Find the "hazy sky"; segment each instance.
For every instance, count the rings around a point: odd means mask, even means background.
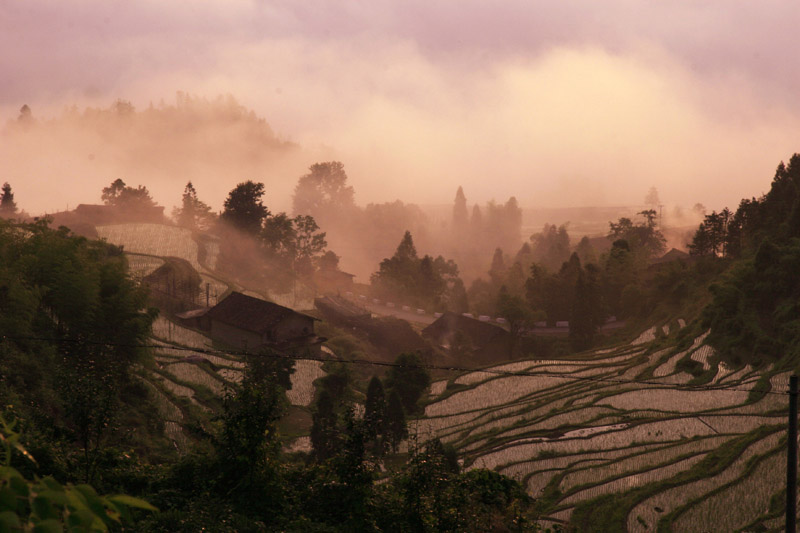
[[[159,100],[173,101],[176,90],[207,97],[229,93],[265,118],[281,137],[294,141],[314,153],[328,153],[344,162],[360,203],[400,199],[422,203],[451,202],[457,185],[463,185],[470,202],[515,195],[524,206],[616,205],[641,203],[650,185],[656,185],[664,202],[691,205],[698,200],[715,209],[767,191],[776,164],[800,149],[800,33],[796,28],[800,12],[797,2],[737,0],[646,2],[639,0],[536,1],[409,0],[399,1],[105,0],[0,0],[0,119],[14,119],[21,104],[28,103],[38,117],[56,116],[66,104],[106,106],[121,97],[141,108]],[[19,197],[49,185],[45,176],[29,175],[0,159],[0,180],[15,182]],[[282,176],[223,176],[219,187],[229,189],[243,178],[260,179],[285,192],[314,158],[310,155]],[[178,194],[156,198],[167,206],[177,203]]]

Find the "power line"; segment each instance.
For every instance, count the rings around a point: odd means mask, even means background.
[[[359,358],[347,360],[343,359],[335,359],[310,355],[291,355],[272,350],[266,353],[230,350],[219,350],[189,347],[171,344],[128,344],[78,339],[2,335],[0,339],[23,340],[51,342],[62,342],[130,348],[155,349],[168,349],[215,356],[224,355],[238,357],[267,357],[296,360],[306,360],[322,362],[337,362],[345,364],[354,364],[401,368],[418,368],[454,372],[483,373],[501,376],[550,377],[572,380],[576,382],[595,382],[625,385],[650,385],[658,388],[676,390],[754,392],[779,395],[788,395],[789,391],[777,391],[769,389],[726,387],[716,387],[707,385],[675,384],[649,380],[622,379],[609,377],[585,376],[553,372],[539,372],[526,370],[518,371],[499,370],[490,368],[478,369],[456,366],[448,366],[428,364],[404,364]],[[532,364],[536,364],[536,360],[529,360]]]

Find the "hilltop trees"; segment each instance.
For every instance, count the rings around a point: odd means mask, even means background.
[[[428,255],[419,258],[410,232],[406,231],[394,255],[381,261],[378,272],[374,273],[371,278],[372,287],[376,294],[389,299],[399,298],[411,304],[437,307],[444,306],[449,299],[458,278],[458,266],[451,260],[445,260],[441,255],[434,258]],[[453,301],[462,297],[460,290],[456,288]]]
[[[643,256],[647,259],[657,256],[665,250],[666,240],[658,229],[656,221],[657,213],[653,208],[636,213],[643,217],[644,221],[638,224],[626,217],[622,217],[615,223],[609,222],[610,230],[607,238],[614,240],[623,239],[627,241],[632,251]]]
[[[156,205],[149,192],[146,187],[140,185],[135,188],[126,185],[124,181],[118,178],[112,182],[109,186],[102,189],[101,198],[105,204],[125,210],[131,210],[151,208]]]
[[[5,182],[2,187],[2,194],[0,197],[0,217],[9,218],[17,213],[17,207],[11,187],[9,183]]]

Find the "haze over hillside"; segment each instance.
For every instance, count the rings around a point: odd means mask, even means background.
[[[26,103],[41,120],[59,115],[65,106],[106,108],[121,97],[142,111],[181,90],[210,100],[228,93],[268,122],[280,139],[290,139],[305,150],[328,153],[282,164],[253,165],[243,153],[227,166],[187,153],[193,164],[161,165],[162,151],[127,145],[132,154],[121,158],[133,167],[102,166],[110,155],[78,145],[73,153],[62,142],[54,152],[49,142],[33,141],[37,163],[16,164],[17,146],[5,137],[0,145],[2,178],[16,185],[20,198],[52,194],[44,209],[62,209],[69,197],[60,181],[95,192],[98,182],[85,159],[93,152],[104,183],[116,178],[145,182],[162,204],[173,205],[180,194],[159,181],[184,169],[212,175],[197,188],[215,197],[245,178],[265,181],[280,198],[314,160],[340,160],[346,164],[360,204],[397,199],[418,204],[446,202],[460,184],[479,203],[515,195],[522,206],[636,205],[649,185],[657,186],[665,203],[689,205],[699,201],[713,210],[764,191],[756,176],[770,175],[776,162],[795,149],[800,122],[795,96],[798,88],[796,6],[719,1],[681,6],[647,5],[632,11],[628,2],[554,2],[536,6],[514,1],[491,7],[472,2],[455,12],[424,2],[396,4],[387,0],[309,8],[289,3],[214,0],[197,4],[169,3],[110,4],[96,0],[64,4],[35,0],[8,4],[0,44],[8,52],[1,57],[0,118],[13,120]]]

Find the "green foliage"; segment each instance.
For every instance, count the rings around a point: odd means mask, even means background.
[[[747,362],[757,364],[787,356],[798,356],[800,348],[800,281],[796,275],[800,266],[800,240],[794,239],[782,246],[769,241],[764,241],[753,258],[740,261],[719,281],[710,287],[714,299],[704,312],[704,323],[711,328],[709,343],[720,351],[723,357],[731,357],[734,363]]]
[[[293,210],[296,215],[310,215],[327,223],[336,217],[355,209],[353,187],[347,185],[347,176],[342,163],[337,161],[312,164],[308,173],[300,178],[295,188],[293,199]]]
[[[105,204],[125,210],[134,210],[142,208],[151,208],[156,205],[146,187],[140,185],[136,188],[127,186],[123,180],[118,178],[107,187],[103,188],[101,198]]]
[[[406,413],[413,414],[418,411],[418,402],[425,390],[430,386],[431,380],[429,372],[423,366],[423,361],[418,353],[403,353],[398,356],[394,362],[395,366],[390,368],[386,376],[386,385],[388,389],[396,391],[402,402],[403,407]]]
[[[221,220],[247,234],[254,236],[258,234],[261,229],[263,220],[270,214],[267,208],[262,202],[262,198],[265,193],[264,184],[248,180],[239,184],[231,190],[224,203],[224,209],[220,216]]]
[[[442,308],[449,299],[461,298],[460,290],[458,295],[450,295],[458,276],[458,266],[451,260],[446,260],[441,256],[434,258],[427,255],[419,259],[410,231],[406,231],[394,255],[381,261],[378,271],[371,276],[372,289],[377,296],[390,300],[399,300],[416,306]]]
[[[408,431],[404,408],[400,397],[396,390],[390,390],[388,397],[384,429],[384,436],[387,444],[392,450],[396,452],[399,445],[402,441],[408,437]]]
[[[26,478],[10,465],[12,452],[17,451],[30,460],[35,460],[19,442],[20,435],[15,431],[16,422],[8,422],[0,415],[0,484],[0,531],[60,532],[65,530],[78,533],[83,532],[105,531],[123,524],[132,525],[134,521],[131,509],[139,509],[147,511],[158,511],[155,507],[141,499],[122,494],[106,496],[98,495],[91,485],[61,484],[52,477],[38,478],[32,481]]]
[[[204,230],[209,229],[215,219],[215,215],[211,211],[211,207],[197,198],[197,193],[191,181],[189,181],[186,186],[183,193],[181,207],[175,207],[171,215],[178,225],[191,229]]]
[[[217,445],[217,452],[232,483],[237,484],[239,479],[247,478],[252,485],[254,475],[263,468],[270,454],[275,452],[271,448],[276,436],[276,424],[288,407],[285,390],[291,387],[289,376],[294,371],[292,360],[283,358],[271,357],[269,353],[249,357],[242,381],[223,396],[222,430]]]
[[[7,181],[2,186],[2,195],[0,195],[0,217],[9,218],[17,213],[17,207],[11,187]]]
[[[642,255],[647,258],[658,256],[664,252],[666,240],[658,229],[656,219],[657,213],[653,208],[636,213],[643,217],[644,221],[640,223],[634,223],[631,219],[624,217],[619,219],[617,223],[609,222],[610,229],[608,237],[614,240],[623,239],[629,243],[632,252]]]

